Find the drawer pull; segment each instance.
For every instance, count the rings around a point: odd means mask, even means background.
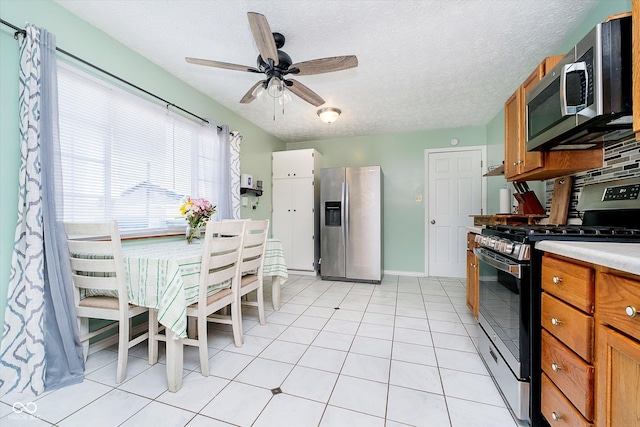
[[[626,314],[631,318],[635,318],[637,315],[637,311],[635,307],[631,306],[627,306],[625,309]]]
[[[562,417],[558,414],[556,412],[552,412],[551,416],[554,421],[558,421],[562,419]]]
[[[555,363],[552,363],[551,366],[552,370],[556,372],[561,371],[563,370],[562,366],[559,365]]]
[[[562,321],[554,317],[551,320],[552,325],[556,326],[560,326],[562,323]]]
[[[555,276],[553,276],[552,280],[554,284],[558,285],[563,281],[561,277]]]

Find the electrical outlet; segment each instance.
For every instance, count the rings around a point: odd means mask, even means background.
[[[422,202],[422,195],[420,194],[418,194],[414,196],[414,200],[417,204],[418,203]]]

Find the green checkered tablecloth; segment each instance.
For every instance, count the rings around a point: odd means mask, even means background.
[[[123,247],[129,302],[136,305],[158,309],[158,319],[160,323],[173,331],[180,337],[186,337],[187,320],[186,315],[186,306],[197,302],[202,244],[189,244],[184,240],[145,239],[124,243]],[[264,272],[264,276],[280,276],[280,283],[287,281],[288,275],[280,241],[276,239],[269,239],[266,246]],[[230,286],[228,282],[218,286],[209,292]]]

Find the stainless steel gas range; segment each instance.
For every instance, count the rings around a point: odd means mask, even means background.
[[[478,258],[480,271],[479,300],[479,352],[513,413],[518,419],[531,422],[534,427],[546,425],[540,414],[540,334],[541,252],[535,250],[535,243],[542,240],[573,241],[640,242],[640,177],[584,186],[577,208],[582,214],[582,225],[535,225],[513,226],[497,225],[484,228],[481,235],[476,236],[477,247],[474,251]]]

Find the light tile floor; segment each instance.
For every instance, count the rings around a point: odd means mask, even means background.
[[[234,346],[231,331],[224,325],[209,325],[210,377],[200,375],[197,347],[185,347],[183,388],[175,394],[167,391],[163,345],[158,365],[148,366],[145,342],[130,351],[126,382],[115,385],[116,355],[114,348],[98,352],[87,358],[85,382],[32,398],[11,394],[0,397],[0,426],[230,426],[347,426],[512,427],[517,426],[476,351],[477,323],[465,305],[465,284],[456,279],[385,276],[382,285],[322,281],[314,276],[291,276],[282,290],[283,305],[277,313],[267,302],[267,326],[258,325],[256,309],[244,311],[244,345],[238,349]],[[16,402],[24,404],[28,410],[18,414],[11,409]],[[271,389],[280,387],[282,394],[272,394]]]

